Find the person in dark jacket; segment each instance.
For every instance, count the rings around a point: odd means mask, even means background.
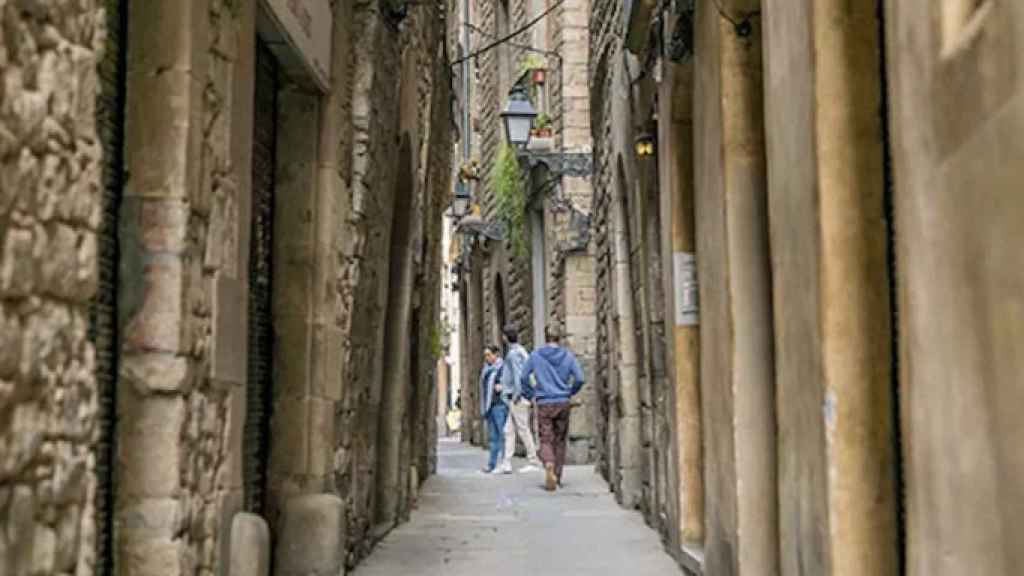
[[[571,400],[580,390],[584,384],[584,374],[574,354],[559,344],[560,336],[558,328],[550,325],[545,328],[546,344],[531,354],[523,370],[521,383],[523,396],[535,400],[540,434],[540,455],[545,467],[545,490],[554,491],[561,481],[566,455],[571,408]]]
[[[480,409],[487,426],[490,448],[488,465],[483,469],[483,473],[494,474],[500,473],[498,466],[503,456],[505,442],[504,431],[509,409],[508,402],[501,383],[501,376],[503,364],[500,354],[500,348],[494,345],[490,345],[485,348],[484,357],[485,363],[481,373],[480,384],[481,392],[480,396],[481,404]]]

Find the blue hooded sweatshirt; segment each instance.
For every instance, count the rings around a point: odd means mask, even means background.
[[[524,368],[521,381],[523,396],[530,400],[536,398],[537,405],[565,403],[580,390],[584,384],[584,375],[573,353],[556,345],[547,345],[534,351],[530,356]],[[536,389],[530,381],[532,374],[536,380]]]

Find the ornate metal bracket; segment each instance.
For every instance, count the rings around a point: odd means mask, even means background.
[[[574,152],[570,153],[552,152],[546,152],[524,150],[519,153],[520,162],[525,163],[530,170],[543,164],[553,173],[563,176],[584,177],[592,176],[593,166],[592,154],[588,152]]]
[[[462,219],[458,225],[458,231],[480,236],[493,241],[503,241],[507,236],[507,232],[504,223],[497,221],[487,221],[477,216],[469,216]]]

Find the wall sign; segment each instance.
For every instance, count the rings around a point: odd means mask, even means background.
[[[333,16],[329,0],[262,0],[283,41],[289,46],[290,50],[319,87],[326,91],[329,87],[332,44]],[[279,52],[277,56],[283,60],[292,60],[283,57]]]
[[[677,326],[693,326],[699,324],[699,295],[695,254],[686,252],[675,252],[673,256],[674,270],[675,322]]]

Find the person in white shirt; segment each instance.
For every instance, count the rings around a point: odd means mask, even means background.
[[[530,414],[531,402],[522,396],[521,376],[529,355],[527,351],[518,341],[518,333],[514,326],[506,326],[503,330],[503,339],[507,348],[501,378],[502,387],[508,399],[509,413],[504,430],[505,440],[504,459],[501,466],[501,473],[512,473],[512,459],[515,451],[517,434],[522,441],[526,450],[528,465],[518,470],[523,473],[539,471],[541,467],[536,444],[530,423]]]

